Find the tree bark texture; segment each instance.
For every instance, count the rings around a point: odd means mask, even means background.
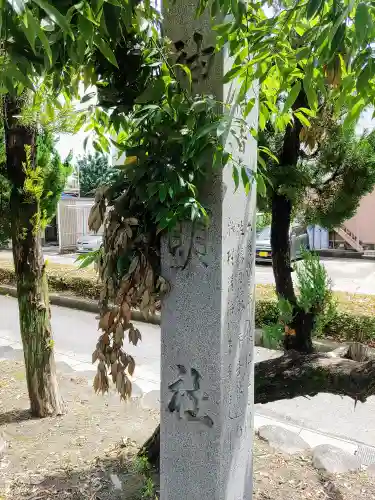
[[[292,279],[292,270],[290,256],[290,230],[292,214],[292,201],[275,186],[272,198],[271,248],[272,252],[272,262],[277,295],[286,300],[292,305],[293,313],[293,320],[284,337],[284,350],[294,349],[302,353],[313,353],[312,334],[315,319],[315,315],[310,312],[306,312],[298,306]],[[279,165],[274,168],[283,169],[292,167],[296,168],[300,154],[300,133],[302,129],[302,123],[296,118],[293,123],[289,124],[286,128]],[[292,109],[297,109],[306,105],[306,96],[302,89]]]
[[[364,402],[371,396],[375,395],[375,358],[368,358],[358,362],[349,358],[350,348],[346,347],[324,354],[301,354],[295,351],[291,351],[279,357],[256,363],[255,368],[254,404],[262,404],[285,399],[292,399],[299,396],[314,396],[320,393],[327,393],[350,397],[356,402]],[[148,457],[151,464],[158,467],[159,463],[160,443],[160,424],[155,430],[153,434],[144,444],[139,453]]]
[[[58,387],[53,350],[47,280],[40,239],[40,228],[38,224],[40,209],[38,196],[31,195],[33,188],[37,189],[37,180],[32,180],[36,167],[36,130],[31,127],[21,126],[17,118],[21,111],[19,99],[7,96],[4,105],[4,121],[7,175],[12,187],[10,205],[11,227],[13,254],[17,286],[20,326],[24,355],[27,382],[32,414],[38,417],[63,414],[64,406]],[[30,183],[27,190],[25,186],[26,180]]]

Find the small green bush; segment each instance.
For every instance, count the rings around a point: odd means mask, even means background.
[[[320,336],[327,337],[340,341],[356,341],[370,344],[375,342],[375,316],[355,315],[338,310],[332,314],[329,320],[324,326]],[[255,323],[256,327],[261,328],[274,325],[278,323],[279,315],[279,311],[277,302],[273,300],[258,300],[255,305]]]

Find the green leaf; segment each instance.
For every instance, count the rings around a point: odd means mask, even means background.
[[[369,80],[372,78],[373,74],[371,60],[365,66],[362,70],[358,76],[357,80],[356,85],[358,92],[366,92],[369,88]]]
[[[296,111],[294,114],[304,126],[309,127],[312,125],[305,115],[301,112]]]
[[[331,45],[331,54],[334,54],[337,50],[339,53],[342,49],[342,45],[345,38],[346,28],[346,24],[342,23],[337,30],[332,40]]]
[[[344,128],[356,122],[365,106],[365,102],[363,98],[361,98],[353,105],[345,119],[343,124]]]
[[[195,140],[199,139],[209,134],[218,129],[219,126],[222,122],[222,120],[213,123],[209,123],[205,125],[198,130],[196,134],[193,138]]]
[[[258,173],[256,177],[257,185],[257,191],[261,197],[265,197],[266,195],[266,185],[264,179],[262,175]]]
[[[190,68],[188,66],[181,64],[177,64],[174,66],[181,68],[183,72],[184,71],[187,76],[189,81],[189,84],[191,87],[192,83],[192,76]]]
[[[251,98],[247,103],[244,110],[244,117],[247,117],[250,113],[254,107],[255,105],[255,98]]]
[[[37,36],[38,27],[36,22],[31,13],[29,10],[26,10],[23,16],[23,23],[22,28],[25,35],[35,55],[35,43]]]
[[[78,269],[82,269],[86,268],[98,260],[100,255],[100,249],[84,254],[78,255],[78,256],[74,262],[79,263]]]
[[[80,14],[79,18],[79,22],[78,24],[80,32],[83,34],[86,40],[87,41],[91,40],[92,36],[93,36],[94,28],[93,23],[84,16]]]
[[[241,177],[243,185],[245,189],[246,194],[248,194],[250,191],[250,181],[249,176],[245,167],[243,165],[241,168]]]
[[[138,104],[145,104],[149,103],[153,101],[159,101],[163,96],[165,92],[165,81],[161,78],[152,81],[151,83],[139,97],[134,101]]]
[[[355,29],[357,40],[361,44],[365,41],[369,29],[372,25],[372,19],[367,5],[363,2],[358,4],[355,15]]]
[[[44,30],[40,27],[38,30],[38,37],[40,40],[46,53],[50,63],[51,65],[53,59],[51,47],[48,39],[44,32]]]
[[[22,72],[16,67],[13,65],[8,64],[5,70],[5,71],[7,75],[8,76],[17,82],[20,82],[27,88],[34,90],[34,86],[32,82],[28,76]]]
[[[159,188],[159,200],[163,203],[165,200],[167,196],[167,186],[164,184],[162,184]]]
[[[263,146],[259,146],[258,149],[260,151],[264,153],[270,157],[272,159],[278,164],[279,163],[279,159],[277,158],[275,154],[273,154],[271,150],[267,147]]]
[[[235,192],[238,188],[239,184],[239,175],[238,168],[234,165],[233,164],[232,176],[235,186]]]
[[[264,130],[266,126],[266,117],[263,113],[261,108],[260,107],[259,116],[259,126],[260,130]]]
[[[320,10],[324,4],[324,0],[309,0],[306,11],[306,17],[309,19],[313,18]]]
[[[257,160],[259,165],[264,169],[268,168],[267,167],[266,163],[263,158],[262,158],[260,154],[258,154]]]
[[[118,66],[116,58],[111,48],[107,43],[100,35],[96,35],[95,39],[94,40],[94,44],[98,47],[100,51],[108,61],[116,67],[118,68]]]
[[[207,108],[207,104],[205,100],[198,100],[200,101],[196,101],[192,104],[191,109],[197,113],[201,113],[201,112],[206,110]]]
[[[45,0],[33,0],[33,2],[43,9],[46,13],[63,31],[67,33],[73,38],[73,34],[70,26],[67,20],[54,6],[50,4]]]
[[[295,102],[300,92],[301,88],[301,82],[297,81],[294,85],[290,91],[286,100],[284,104],[283,110],[283,114],[284,113],[288,112]]]
[[[223,83],[227,83],[232,80],[242,72],[246,71],[246,67],[244,66],[234,66],[231,70],[226,73],[223,78]]]

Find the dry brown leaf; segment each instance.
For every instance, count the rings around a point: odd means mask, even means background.
[[[106,367],[103,361],[100,361],[98,365],[98,372],[101,372],[106,373]]]
[[[125,219],[125,222],[130,225],[134,225],[132,226],[138,225],[138,220],[136,218],[132,217],[130,218]]]
[[[116,385],[117,391],[121,394],[123,390],[124,382],[124,374],[122,371],[118,371],[116,378]]]
[[[121,361],[123,365],[124,369],[128,366],[129,361],[129,357],[126,353],[122,352],[121,355]]]
[[[138,265],[139,261],[139,257],[137,256],[135,256],[132,261],[129,267],[128,273],[131,274],[135,271]]]
[[[111,366],[111,374],[113,383],[115,383],[117,379],[118,367],[118,363],[115,361]]]
[[[98,393],[100,389],[99,388],[99,373],[97,372],[94,378],[93,385],[93,386],[95,393]]]
[[[150,294],[148,290],[146,290],[143,295],[141,303],[140,308],[142,311],[147,307],[150,301]]]
[[[94,364],[99,358],[99,353],[97,349],[95,349],[95,350],[92,354],[92,363]]]
[[[111,352],[110,357],[110,362],[113,363],[117,360],[117,353],[115,349],[114,348]]]
[[[146,279],[145,281],[146,287],[150,289],[153,286],[154,276],[153,270],[150,267],[147,272]]]
[[[117,326],[115,333],[114,340],[116,344],[121,345],[123,344],[124,336],[124,331],[123,327],[121,323],[118,323]]]
[[[129,304],[124,300],[121,306],[121,310],[122,316],[125,322],[125,323],[129,323],[131,319],[131,310]]]
[[[139,330],[134,328],[131,328],[129,331],[129,342],[136,346],[139,340],[141,340],[141,335]]]
[[[127,365],[128,372],[131,376],[133,375],[135,368],[135,362],[134,358],[130,355],[128,355],[128,367]]]
[[[132,392],[132,385],[128,377],[125,377],[125,395],[129,398],[131,396]]]
[[[109,322],[111,314],[111,313],[112,312],[108,311],[103,315],[102,315],[99,321],[99,327],[97,328],[104,330],[102,331],[107,331],[109,327]]]
[[[131,239],[133,234],[131,227],[128,225],[125,226],[125,231],[128,238]]]

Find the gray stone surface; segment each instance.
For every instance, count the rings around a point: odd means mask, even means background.
[[[367,474],[375,478],[375,463],[370,465],[369,465],[367,469]]]
[[[162,500],[203,500],[250,500],[252,495],[253,350],[254,317],[251,291],[254,286],[254,248],[256,200],[255,188],[248,197],[241,186],[236,192],[232,176],[232,169],[229,165],[224,171],[215,170],[210,175],[206,186],[201,192],[202,200],[210,215],[209,229],[196,231],[190,259],[186,263],[191,241],[191,227],[184,226],[172,243],[176,249],[176,257],[171,256],[166,239],[162,246],[162,273],[171,284],[171,292],[163,302],[161,328],[161,496]],[[178,0],[165,21],[166,35],[173,41],[184,40],[189,57],[194,48],[193,35],[196,31],[203,35],[202,49],[212,44],[209,19],[195,17],[196,0]],[[214,93],[218,100],[225,103],[234,89],[229,85],[223,86],[221,82],[227,63],[222,55],[216,55],[211,72],[198,90]],[[256,143],[249,139],[243,152],[232,151],[238,160],[242,156],[250,172],[256,165]],[[251,119],[256,122],[257,109]],[[232,139],[226,137],[227,145]]]
[[[361,466],[360,462],[357,457],[350,454],[334,446],[323,444],[314,448],[313,453],[313,464],[315,468],[325,470],[330,473],[342,473],[359,470]]]
[[[302,439],[298,434],[282,427],[274,425],[267,425],[259,428],[258,433],[260,438],[264,439],[272,447],[284,453],[291,454],[296,454],[305,452],[311,449],[307,442]]]

